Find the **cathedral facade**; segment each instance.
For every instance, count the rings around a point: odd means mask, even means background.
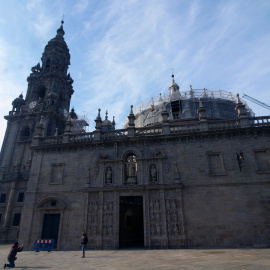
[[[168,96],[159,98],[150,104],[141,105],[140,109],[131,107],[123,129],[115,129],[115,120],[102,119],[100,110],[97,111],[95,130],[89,133],[75,127],[79,123],[74,109],[70,112],[70,102],[73,91],[73,80],[67,72],[70,61],[69,50],[65,41],[62,22],[55,38],[49,41],[42,55],[42,64],[34,66],[28,79],[28,87],[25,99],[21,95],[13,101],[11,111],[5,116],[7,127],[0,158],[1,171],[0,178],[0,242],[7,242],[18,240],[31,250],[36,239],[54,239],[56,249],[77,249],[82,231],[86,231],[89,239],[88,247],[94,249],[115,249],[131,247],[151,248],[226,247],[270,247],[270,116],[254,117],[251,109],[238,97],[229,97],[223,93],[211,93],[204,89],[197,91],[191,88],[188,93],[181,93],[173,77]]]

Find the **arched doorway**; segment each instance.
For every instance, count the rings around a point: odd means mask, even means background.
[[[65,207],[64,203],[58,198],[50,197],[43,200],[37,205],[37,209],[41,210],[40,214],[43,216],[41,226],[41,233],[40,235],[41,239],[54,239],[54,248],[57,248],[61,218],[63,216],[63,212]]]

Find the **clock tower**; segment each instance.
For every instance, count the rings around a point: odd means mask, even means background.
[[[57,35],[47,43],[41,59],[42,65],[41,67],[39,63],[32,68],[32,72],[27,79],[28,83],[28,88],[25,102],[27,107],[26,110],[30,110],[32,112],[41,112],[45,119],[46,124],[44,136],[53,136],[57,127],[60,135],[64,130],[64,125],[70,105],[71,96],[74,91],[72,86],[73,80],[68,72],[68,68],[70,64],[70,56],[68,47],[64,39],[63,20],[60,27],[57,31]]]
[[[74,91],[72,86],[73,80],[68,72],[68,68],[70,64],[70,55],[68,47],[64,39],[63,20],[55,37],[49,41],[45,48],[41,58],[41,64],[39,63],[31,69],[31,72],[27,79],[28,85],[25,100],[22,94],[13,100],[12,105],[12,110],[4,117],[7,121],[7,126],[0,156],[0,164],[1,196],[0,200],[6,201],[0,205],[0,231],[7,235],[7,239],[11,241],[16,240],[19,232],[20,214],[20,208],[16,197],[20,196],[20,200],[22,200],[27,184],[31,167],[33,154],[31,149],[31,145],[34,137],[38,134],[40,136],[52,136],[57,132],[60,136],[64,131],[64,126],[67,119],[71,97]],[[39,128],[42,121],[42,132]]]

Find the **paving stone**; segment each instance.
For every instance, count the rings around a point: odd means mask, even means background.
[[[165,250],[153,250],[136,249],[132,250],[102,250],[98,251],[86,250],[86,258],[81,258],[81,251],[54,251],[50,252],[44,251],[37,252],[33,251],[24,251],[17,254],[16,269],[65,269],[112,270],[141,270],[145,269],[149,270],[175,270],[179,269],[184,270],[190,270],[194,269],[207,270],[215,269],[222,270],[259,270],[270,269],[270,254],[269,249],[187,249]],[[0,245],[0,261],[4,264],[11,245]]]

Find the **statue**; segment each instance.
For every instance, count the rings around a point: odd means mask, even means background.
[[[110,167],[109,166],[106,170],[106,182],[105,180],[106,184],[112,184],[112,168]]]
[[[157,172],[156,167],[153,163],[150,167],[150,181],[153,183],[157,182]]]
[[[127,182],[127,183],[131,184],[135,184],[136,182],[136,171],[137,173],[136,166],[136,161],[135,156],[129,156],[127,159],[126,166]]]

